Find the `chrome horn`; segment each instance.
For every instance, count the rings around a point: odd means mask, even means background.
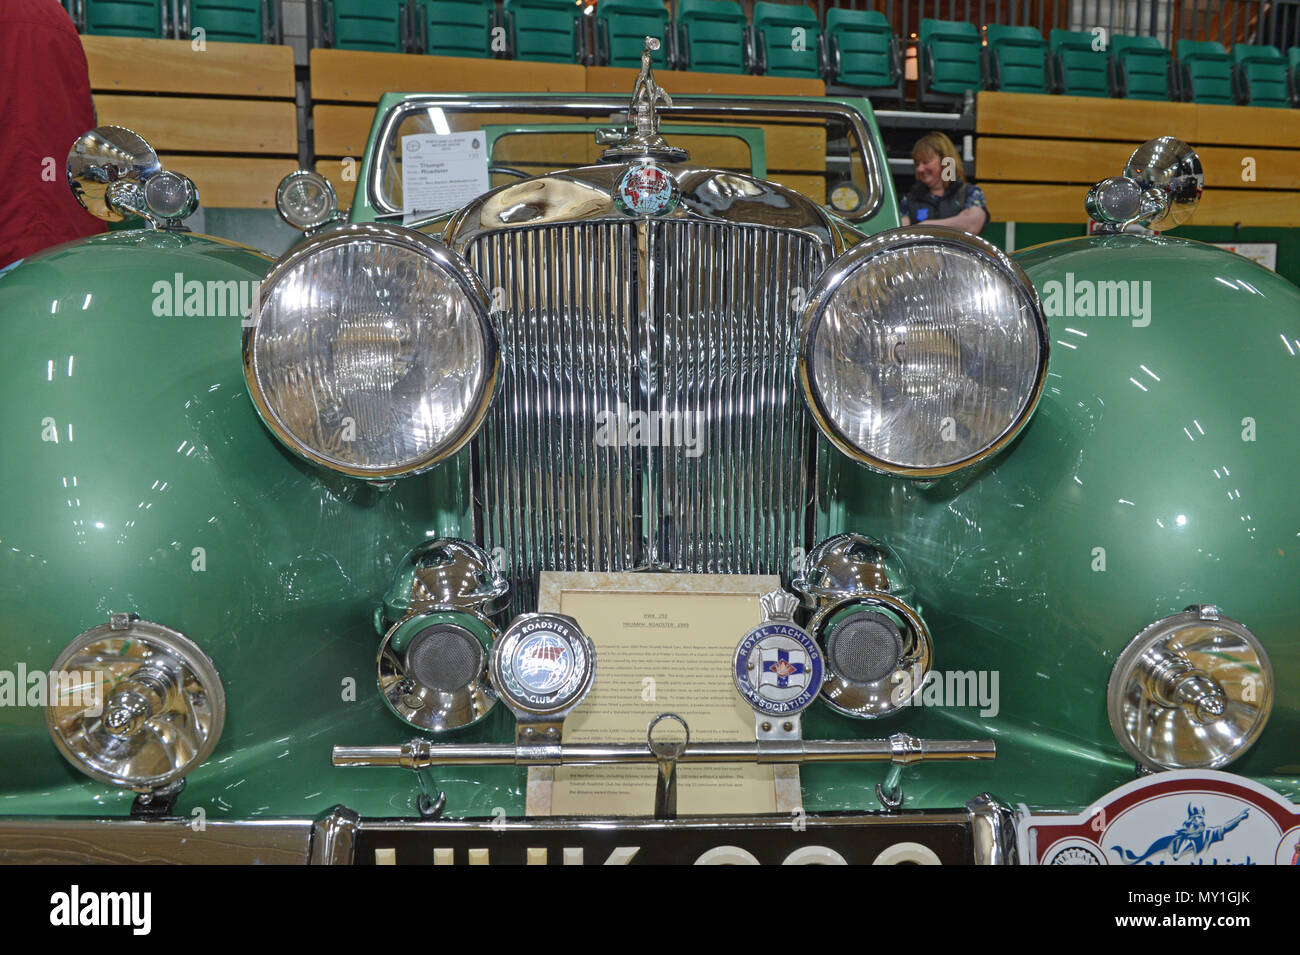
[[[1188,221],[1197,207],[1203,190],[1204,177],[1200,158],[1189,145],[1173,137],[1163,137],[1145,142],[1133,152],[1120,176],[1107,178],[1092,187],[1085,200],[1085,206],[1090,217],[1104,227],[1103,231],[1121,231],[1130,224],[1140,221],[1155,231],[1166,231]]]
[[[485,717],[498,698],[488,679],[488,657],[501,634],[490,618],[508,591],[508,584],[484,549],[466,540],[440,538],[419,543],[399,561],[394,579],[375,613],[375,626],[383,636],[377,656],[377,684],[381,696],[394,714],[412,727],[431,732],[444,732],[470,726]]]
[[[843,533],[822,541],[807,554],[802,569],[792,584],[813,611],[807,628],[825,652],[827,676],[821,688],[821,697],[830,707],[846,715],[862,718],[884,717],[907,705],[922,688],[933,661],[933,640],[916,601],[915,591],[900,557],[886,543],[859,533]]]

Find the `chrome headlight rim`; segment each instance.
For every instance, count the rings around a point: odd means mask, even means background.
[[[489,297],[480,277],[451,248],[423,233],[405,227],[376,223],[354,223],[331,229],[303,242],[275,263],[258,288],[255,316],[242,335],[242,358],[244,378],[259,417],[283,445],[299,457],[315,465],[352,478],[379,482],[423,473],[460,451],[476,434],[488,412],[501,378],[501,360],[498,339],[489,311]],[[471,405],[472,410],[441,446],[410,462],[386,467],[357,467],[319,453],[299,440],[272,409],[256,373],[255,346],[263,305],[270,290],[305,259],[332,247],[366,241],[390,243],[430,258],[456,281],[475,308],[483,351],[484,377]]]
[[[164,665],[178,677],[174,692],[177,697],[192,697],[185,705],[169,702],[161,712],[149,714],[149,722],[166,720],[178,710],[187,713],[195,721],[191,729],[200,739],[183,761],[173,762],[169,769],[150,775],[131,774],[112,768],[112,754],[89,754],[71,745],[52,700],[44,709],[45,725],[58,751],[72,766],[98,782],[140,793],[154,791],[183,780],[209,760],[220,741],[228,712],[224,684],[211,656],[183,632],[133,614],[112,614],[113,621],[84,630],[61,651],[48,672],[57,675],[84,654],[91,653],[95,663],[121,656],[122,651],[134,644],[147,653],[127,679],[152,666]],[[125,645],[111,656],[94,649],[119,640]],[[106,714],[111,697],[105,693],[98,718]],[[140,738],[140,732],[120,737],[128,749],[132,738]],[[193,700],[201,700],[203,705],[198,707]]]
[[[874,235],[847,249],[822,275],[804,313],[800,331],[798,354],[798,378],[810,413],[822,434],[844,455],[876,472],[903,478],[930,479],[946,476],[965,469],[999,453],[1017,437],[1034,414],[1045,387],[1050,349],[1048,327],[1039,293],[1023,271],[1006,253],[982,238],[958,230],[934,226],[909,226]],[[914,246],[935,246],[955,248],[980,257],[1019,289],[1034,312],[1038,337],[1037,362],[1035,382],[1014,418],[986,448],[949,464],[926,467],[900,465],[862,451],[834,424],[832,416],[815,384],[811,368],[817,331],[833,298],[845,281],[875,256]]]
[[[1223,614],[1215,604],[1195,604],[1181,612],[1167,615],[1149,624],[1130,640],[1117,657],[1107,683],[1107,716],[1113,734],[1123,750],[1140,766],[1151,772],[1194,769],[1222,769],[1245,755],[1258,740],[1270,718],[1274,700],[1274,671],[1265,647],[1256,635],[1241,622]],[[1262,677],[1258,704],[1253,724],[1235,743],[1233,748],[1200,761],[1162,761],[1157,754],[1145,752],[1133,736],[1131,722],[1143,715],[1135,711],[1133,697],[1138,694],[1143,705],[1150,706],[1150,699],[1143,693],[1141,665],[1153,650],[1167,650],[1179,634],[1199,627],[1218,629],[1241,641],[1254,654],[1254,661]],[[1172,705],[1166,709],[1185,726],[1186,722]],[[1224,721],[1220,717],[1212,726]]]

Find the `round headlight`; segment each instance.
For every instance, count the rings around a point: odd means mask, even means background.
[[[338,208],[337,196],[331,183],[323,176],[310,170],[298,170],[286,176],[278,186],[276,194],[276,207],[282,218],[291,226],[302,231],[319,228],[333,218]]]
[[[1260,736],[1272,710],[1273,672],[1267,653],[1255,635],[1241,623],[1221,613],[1215,605],[1193,605],[1183,612],[1160,619],[1140,632],[1119,655],[1107,687],[1109,722],[1121,746],[1140,764],[1151,770],[1221,768],[1244,754]]]
[[[892,231],[866,240],[846,252],[822,277],[805,314],[800,353],[800,377],[814,420],[842,452],[879,471],[922,479],[950,473],[993,454],[1012,440],[1031,415],[1042,391],[1048,359],[1048,334],[1041,304],[1031,283],[1008,257],[986,241],[948,228],[918,227]]]
[[[262,284],[257,319],[244,336],[244,370],[252,398],[266,425],[291,449],[311,461],[350,476],[383,479],[423,471],[452,454],[473,436],[482,420],[499,377],[499,357],[481,282],[459,256],[424,234],[395,226],[353,225],[309,241],[276,264]]]
[[[224,726],[226,706],[223,684],[213,662],[197,645],[176,630],[125,613],[112,615],[110,623],[87,630],[72,641],[57,658],[50,671],[58,691],[46,706],[46,724],[61,754],[82,772],[102,782],[143,792],[174,784],[204,762],[214,751]]]

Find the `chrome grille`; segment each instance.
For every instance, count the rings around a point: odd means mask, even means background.
[[[477,237],[465,251],[494,297],[504,365],[502,386],[473,449],[476,535],[483,547],[503,549],[512,586],[511,611],[534,609],[538,571],[665,569],[719,573],[781,573],[788,570],[793,549],[809,547],[815,506],[815,435],[795,379],[796,289],[810,290],[825,263],[821,245],[804,233],[692,220],[628,220],[500,230]]]

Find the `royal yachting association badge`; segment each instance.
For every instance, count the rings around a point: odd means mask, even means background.
[[[798,598],[780,589],[760,598],[765,620],[745,635],[736,649],[733,664],[733,675],[737,689],[755,711],[776,717],[793,716],[809,706],[818,695],[824,679],[823,658],[817,643],[806,631],[794,623],[793,614],[799,603]]]
[[[679,191],[675,179],[666,171],[651,161],[632,164],[618,182],[616,190],[616,203],[622,212],[631,216],[652,216],[665,214],[675,208],[679,199]]]

